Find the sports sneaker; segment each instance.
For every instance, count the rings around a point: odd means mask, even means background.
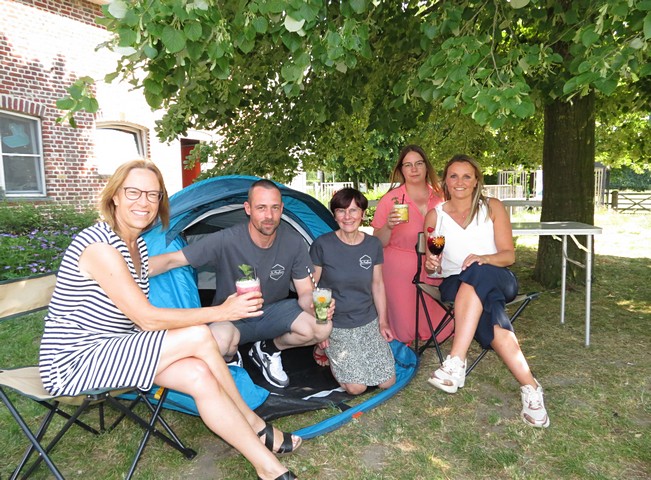
[[[521,417],[525,423],[534,427],[545,428],[550,425],[550,420],[545,409],[543,397],[543,390],[539,383],[536,380],[537,388],[527,385],[521,387],[521,396],[523,408],[522,407]]]
[[[271,355],[261,350],[261,342],[257,341],[248,353],[254,363],[260,368],[266,380],[271,384],[279,388],[284,388],[289,385],[289,379],[283,368],[281,356],[281,352],[276,352]]]
[[[428,379],[428,383],[448,393],[456,393],[457,389],[463,387],[465,383],[466,367],[466,361],[462,361],[458,356],[452,357],[448,356],[440,368],[436,370],[432,376]]]
[[[226,362],[226,365],[230,367],[238,367],[243,368],[243,360],[239,351],[238,349],[235,354],[233,356],[231,360]]]

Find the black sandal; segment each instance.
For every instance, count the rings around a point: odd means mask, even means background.
[[[292,473],[294,472],[289,471],[283,474],[275,479],[276,480],[294,480],[298,478]],[[258,480],[262,480],[261,477],[258,477]]]
[[[277,450],[274,450],[274,443],[275,435],[273,427],[270,423],[265,422],[265,426],[261,431],[257,433],[258,437],[262,438],[263,434],[265,437],[265,447],[273,453],[278,454],[284,454],[291,453],[301,445],[302,440],[301,438],[295,448],[292,439],[292,433],[282,432],[283,438],[283,442]],[[282,477],[282,476],[275,480],[289,480],[297,477]]]

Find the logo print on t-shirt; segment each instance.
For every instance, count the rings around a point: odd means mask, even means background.
[[[361,267],[368,270],[372,265],[372,261],[371,257],[367,255],[363,255],[359,260],[360,266]]]
[[[279,264],[277,264],[272,267],[270,274],[270,278],[273,280],[277,280],[281,278],[284,275],[285,271],[285,267]]]

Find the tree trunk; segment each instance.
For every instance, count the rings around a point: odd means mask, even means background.
[[[586,96],[573,99],[572,103],[556,100],[545,107],[544,118],[543,171],[544,187],[542,206],[541,221],[575,221],[592,225],[594,221],[594,181],[595,131],[594,92]],[[561,243],[549,236],[540,236],[534,278],[545,287],[552,288],[560,285],[562,252]],[[584,281],[585,272],[568,262],[568,281]],[[576,247],[572,241],[568,239],[568,256],[583,261],[585,254]],[[578,237],[580,243],[585,244],[585,237]]]

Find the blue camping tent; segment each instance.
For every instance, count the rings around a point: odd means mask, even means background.
[[[307,439],[334,430],[358,415],[385,401],[409,383],[417,368],[417,357],[409,348],[398,342],[392,342],[392,347],[396,361],[397,382],[392,388],[382,391],[375,389],[359,404],[351,408],[346,402],[353,398],[340,389],[327,368],[319,367],[311,359],[311,349],[293,349],[283,352],[283,360],[292,384],[306,382],[296,388],[276,389],[265,382],[255,369],[246,370],[236,367],[231,367],[234,378],[248,405],[267,420],[290,414],[336,406],[342,411],[317,424],[300,429],[297,433]],[[223,176],[200,181],[180,191],[170,198],[170,228],[164,232],[159,224],[144,234],[150,256],[180,249],[194,237],[207,234],[248,220],[243,208],[250,186],[259,178],[248,176]],[[190,267],[184,267],[151,278],[150,300],[155,306],[193,309],[212,297],[213,282],[202,279],[202,272],[196,272]],[[282,220],[302,235],[308,245],[321,234],[339,228],[328,209],[311,196],[279,184],[284,204]],[[170,392],[164,406],[194,415],[198,414],[192,398],[178,392]],[[205,290],[209,290],[205,297],[200,293]]]

